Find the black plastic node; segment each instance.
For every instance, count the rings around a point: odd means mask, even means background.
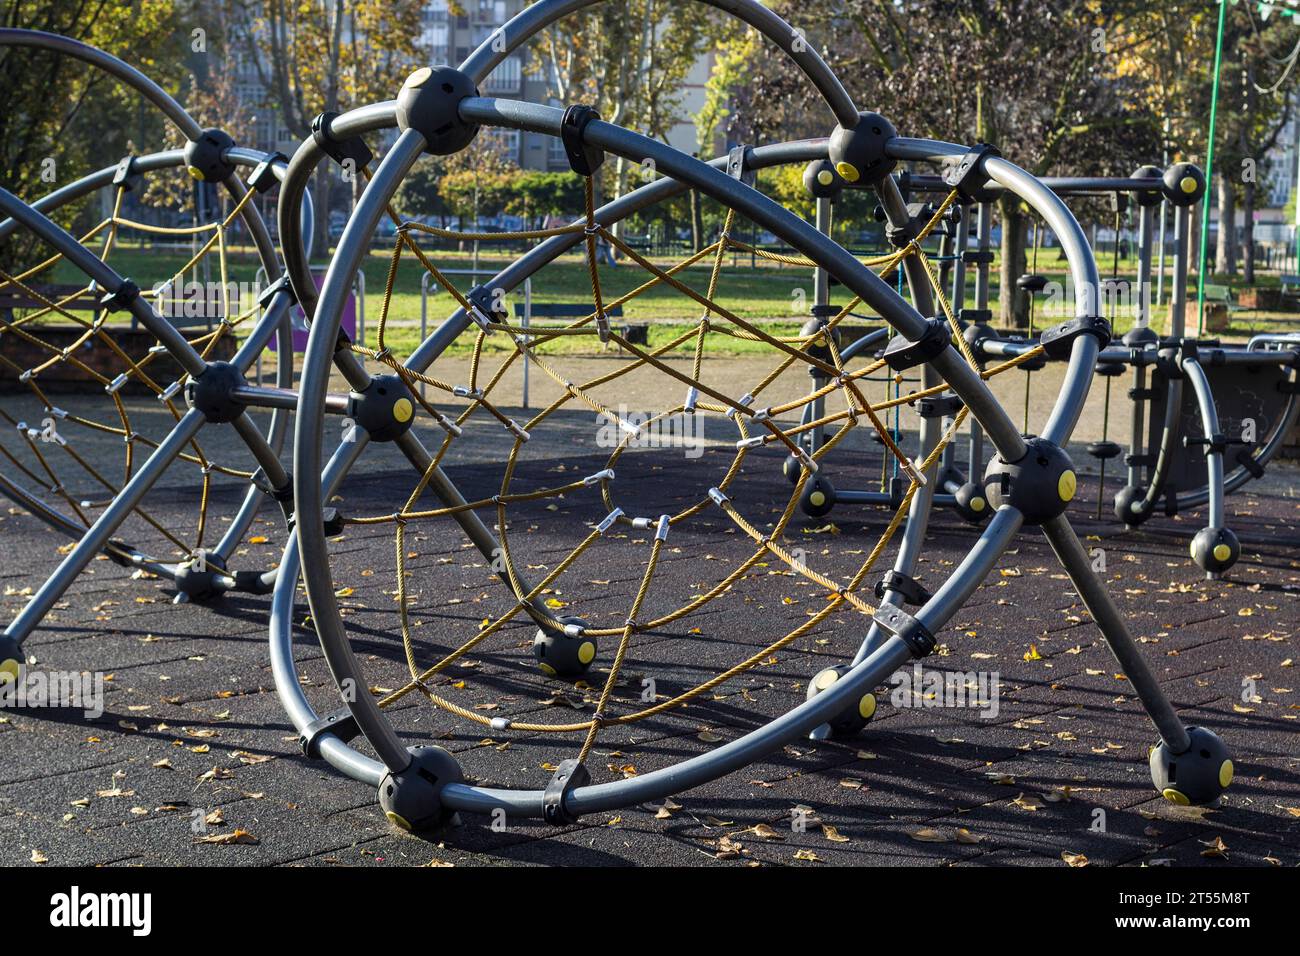
[[[237,419],[246,406],[232,396],[233,390],[246,384],[244,377],[237,367],[227,362],[220,361],[209,363],[201,375],[187,383],[185,393],[187,404],[203,413],[209,423],[227,423]]]
[[[1163,176],[1164,197],[1174,206],[1185,207],[1195,204],[1204,196],[1206,189],[1206,180],[1203,172],[1196,166],[1190,163],[1176,163],[1167,169]]]
[[[832,133],[828,145],[828,156],[839,176],[848,183],[868,185],[879,182],[896,168],[897,162],[886,155],[885,148],[888,141],[898,134],[891,122],[877,112],[859,113],[858,122],[850,130],[838,125]]]
[[[351,392],[348,413],[358,427],[366,431],[371,441],[385,442],[395,440],[409,430],[414,420],[415,402],[412,394],[403,380],[395,374],[376,375],[363,392]]]
[[[1062,448],[1043,438],[1030,437],[1026,439],[1027,451],[1018,461],[1007,462],[998,454],[992,458],[985,473],[984,488],[989,501],[994,510],[1008,504],[1020,511],[1029,527],[1039,525],[1064,513],[1077,489],[1077,479],[1071,459]]]
[[[539,626],[535,634],[532,649],[540,670],[548,676],[571,680],[578,678],[588,672],[598,653],[598,644],[595,638],[584,634],[574,637],[569,636],[561,630]],[[559,619],[561,625],[574,625],[584,629],[589,627],[588,621],[575,616],[566,616]]]
[[[382,779],[378,787],[380,804],[390,822],[401,829],[414,832],[429,830],[447,823],[455,813],[441,804],[441,793],[448,783],[461,782],[464,778],[459,764],[449,752],[437,746],[416,746],[408,749],[413,761],[399,773],[389,771]]]
[[[853,702],[826,721],[834,736],[841,738],[853,736],[863,730],[876,712],[877,700],[872,690],[868,688]],[[810,681],[806,690],[806,700],[811,700],[832,688],[852,668],[847,663],[825,668],[815,674]]]
[[[1162,173],[1160,169],[1151,165],[1143,165],[1136,170],[1130,178],[1148,180],[1152,181],[1150,190],[1145,190],[1134,193],[1133,197],[1136,203],[1142,207],[1156,206],[1164,200]]]
[[[226,151],[236,146],[233,138],[219,129],[211,128],[203,131],[197,139],[186,144],[184,151],[184,159],[187,170],[191,176],[199,181],[217,183],[223,181],[235,172],[235,165],[225,158]]]
[[[479,95],[478,89],[467,74],[448,66],[419,68],[408,77],[396,99],[396,116],[399,130],[416,129],[426,140],[426,151],[434,155],[451,155],[465,148],[477,135],[480,126],[465,121],[460,115],[459,106],[462,100]]]
[[[805,168],[803,175],[803,185],[808,194],[814,198],[838,199],[845,185],[845,181],[836,171],[833,163],[826,159],[818,159],[810,162]]]
[[[1149,764],[1153,783],[1157,791],[1169,801],[1179,805],[1205,805],[1215,803],[1231,783],[1234,773],[1233,765],[1226,747],[1218,736],[1205,728],[1193,726],[1186,729],[1191,743],[1186,751],[1175,755],[1163,740],[1150,750]]]

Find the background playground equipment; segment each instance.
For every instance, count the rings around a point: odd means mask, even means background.
[[[308,753],[379,789],[380,804],[397,826],[422,830],[461,810],[566,823],[581,815],[666,797],[740,768],[764,753],[820,728],[855,730],[870,716],[872,691],[899,665],[934,650],[934,635],[972,594],[1024,525],[1042,528],[1163,738],[1152,754],[1153,781],[1175,802],[1212,801],[1231,780],[1231,763],[1212,733],[1185,729],[1156,684],[1063,512],[1073,489],[1073,468],[1062,450],[1086,398],[1097,353],[1109,337],[1088,293],[1076,297],[1077,317],[1052,340],[1071,356],[1066,384],[1040,437],[1026,441],[993,397],[951,319],[932,318],[929,266],[915,245],[878,264],[903,269],[911,288],[911,305],[850,254],[744,182],[747,169],[828,158],[846,173],[876,187],[890,224],[905,229],[911,219],[896,182],[886,175],[899,160],[955,165],[954,195],[996,180],[1039,210],[1063,240],[1077,289],[1095,290],[1099,279],[1088,245],[1068,209],[1033,177],[988,152],[899,137],[882,117],[858,111],[842,85],[800,35],[765,7],[749,0],[715,2],[781,47],[817,87],[839,125],[832,138],[746,149],[706,164],[571,105],[567,110],[478,96],[477,87],[502,59],[551,23],[591,0],[540,0],[494,34],[459,67],[417,70],[392,102],[353,110],[325,123],[291,160],[279,214],[287,271],[313,318],[301,383],[294,456],[297,520],[273,599],[271,646],[277,689]],[[698,357],[689,376],[658,360],[664,350],[639,349],[609,327],[594,246],[620,217],[688,189],[698,190],[789,243],[804,261],[822,267],[900,333],[890,346],[890,368],[917,368],[932,395],[951,387],[999,453],[990,467],[993,517],[950,577],[912,613],[904,609],[905,586],[922,543],[936,485],[932,473],[955,429],[925,428],[919,458],[905,459],[833,350],[829,363],[811,353],[825,333],[777,340],[737,318],[709,294],[697,293],[667,270],[633,256],[654,283],[667,283],[702,306],[704,317],[689,334],[702,357],[711,334],[755,335],[778,356],[777,371],[738,400],[706,383]],[[473,139],[482,124],[559,136],[575,170],[589,178],[609,152],[639,163],[651,160],[662,178],[597,210],[589,183],[587,214],[569,227],[533,234],[543,242],[460,301],[454,313],[404,359],[385,346],[382,315],[376,348],[338,347],[339,314],[347,284],[386,213],[400,222],[393,262],[410,253],[450,292],[416,239],[427,230],[395,216],[389,201],[422,152],[453,153]],[[702,481],[686,508],[654,518],[625,511],[623,444],[593,475],[538,488],[523,478],[527,441],[573,400],[617,422],[599,390],[634,368],[671,378],[686,396],[660,413],[705,415],[738,437],[731,465],[717,482]],[[866,637],[834,676],[812,675],[812,697],[733,742],[651,772],[594,781],[586,762],[598,737],[694,700],[837,614],[849,614],[850,635],[869,619]],[[764,557],[827,589],[828,603],[778,641],[669,700],[626,705],[617,681],[635,640],[727,593]],[[334,562],[325,507],[366,453],[383,454],[387,445],[414,467],[414,490],[389,514],[339,514],[342,526],[392,526],[396,537],[380,553],[396,554],[397,608],[410,680],[375,700],[341,610]],[[780,541],[805,485],[860,416],[869,419],[909,478],[909,489],[875,547],[848,582],[832,579],[791,554]],[[520,709],[491,715],[448,699],[446,668],[455,662],[512,657],[500,634],[519,615],[532,619],[538,632],[528,655],[569,674],[609,662],[594,717],[565,724],[534,722]],[[408,605],[416,571],[437,571],[429,560],[413,565],[404,544],[422,521],[454,518],[507,586],[505,611],[489,613],[469,637],[418,641]],[[486,728],[520,743],[558,733],[583,739],[574,756],[559,761],[548,785],[494,786],[472,784],[451,752],[425,744],[408,748],[399,734],[413,708],[394,705],[418,695],[478,736]],[[294,208],[318,163],[358,149],[361,136],[396,127],[401,133],[373,173],[344,233],[318,299],[310,283]],[[509,336],[516,345],[502,369],[524,354],[566,387],[564,396],[522,425],[491,401],[497,375],[480,374],[477,347],[469,385],[455,386],[432,375],[446,346],[461,336]],[[644,552],[642,572],[621,626],[604,627],[557,613],[546,593],[611,532]],[[755,544],[754,554],[709,589],[653,620],[657,564],[678,539],[696,548],[704,514],[724,521]],[[572,324],[521,330],[495,302],[562,252],[583,245],[592,264],[592,311]],[[782,370],[825,366],[832,389],[847,401],[838,432],[810,455],[776,419],[814,400],[805,385],[795,403],[761,408],[757,398]],[[747,451],[776,443],[801,457],[802,472],[783,514],[767,534],[746,517],[736,477]],[[518,557],[527,537],[510,531],[509,509],[561,497],[590,501],[590,520],[572,552],[531,566]],[[295,672],[291,644],[295,581],[302,572],[314,627],[345,708],[317,717]],[[499,491],[468,499],[440,467],[451,447],[504,434],[511,445]],[[628,362],[617,371],[578,385],[536,352],[540,342],[566,334],[613,340]],[[360,433],[341,441],[325,463],[326,415],[339,404],[327,389],[336,368],[361,400]],[[879,607],[860,597],[866,578],[906,519],[897,562]],[[423,740],[453,732],[425,713],[415,728]],[[444,406],[459,400],[454,419],[417,394],[423,382]],[[699,253],[719,263],[730,238]],[[496,511],[497,534],[477,516]],[[358,355],[385,368],[373,378]],[[352,547],[376,542],[373,536],[349,536]],[[427,491],[438,501],[432,509],[419,506]],[[370,754],[350,745],[363,735]]]
[[[1300,363],[1300,335],[1259,334],[1242,346],[1187,335],[1190,210],[1205,194],[1205,176],[1192,164],[1177,163],[1164,170],[1145,165],[1129,177],[1060,177],[1042,181],[1062,198],[1110,197],[1114,216],[1114,245],[1111,274],[1100,286],[1098,304],[1113,325],[1121,303],[1133,303],[1133,328],[1100,352],[1096,372],[1105,379],[1102,437],[1085,448],[1099,466],[1097,516],[1101,516],[1108,462],[1123,455],[1127,483],[1114,494],[1113,513],[1129,527],[1141,525],[1160,509],[1169,515],[1206,505],[1206,524],[1191,541],[1191,557],[1212,579],[1230,568],[1240,556],[1240,543],[1226,523],[1224,497],[1262,474],[1300,415],[1296,370]],[[951,275],[954,309],[968,343],[983,363],[1026,358],[1055,326],[1035,331],[1033,299],[1049,288],[1048,278],[1033,271],[1018,278],[1016,285],[1030,295],[1030,328],[1025,334],[999,332],[992,325],[989,301],[990,240],[993,204],[1001,189],[993,183],[952,214],[941,239],[940,258]],[[949,446],[940,479],[947,499],[963,517],[976,522],[988,517],[986,490],[970,478],[982,470],[982,436],[978,421],[971,423],[966,470],[957,469]],[[1163,205],[1172,220],[1172,282],[1167,335],[1152,329],[1152,267],[1157,212]],[[1108,436],[1113,379],[1132,367],[1132,432],[1127,453]],[[851,186],[829,169],[811,165],[804,180],[818,201],[818,216],[829,224],[830,206],[838,191]],[[823,517],[836,502],[879,503],[881,493],[837,490],[821,475],[824,487],[816,501],[803,501],[806,513]],[[1137,212],[1137,275],[1129,280],[1119,275],[1121,229],[1132,204]],[[950,188],[940,177],[904,174],[897,178],[904,194],[942,194]],[[1025,376],[1024,431],[1029,431],[1032,374],[1054,355],[1048,353],[1020,363]],[[846,355],[867,351],[884,337],[877,331],[843,348]],[[917,402],[920,415],[951,415],[954,405]],[[968,264],[975,267],[974,309],[966,309]],[[804,439],[811,447],[821,440],[821,428],[811,428]],[[1033,267],[1041,244],[1041,226],[1035,223]],[[915,202],[914,222],[924,217],[929,207]],[[973,219],[976,249],[969,249]],[[810,407],[805,422],[816,415]]]
[[[75,542],[62,562],[0,636],[0,660],[7,671],[19,670],[23,643],[90,561],[102,551],[115,561],[173,581],[179,600],[209,598],[229,590],[269,592],[275,571],[230,569],[231,556],[268,498],[274,499],[286,519],[291,513],[290,481],[278,457],[295,397],[288,311],[294,300],[285,281],[274,282],[236,313],[228,289],[227,235],[238,218],[253,243],[260,266],[280,276],[277,253],[252,197],[271,188],[286,169],[284,158],[239,147],[217,130],[203,130],[170,96],[143,74],[109,54],[63,36],[3,28],[0,45],[41,49],[83,61],[137,92],[187,138],[186,148],[130,157],[59,188],[31,205],[0,188],[0,239],[26,229],[54,253],[26,271],[0,275],[0,304],[8,313],[0,325],[0,361],[15,376],[39,426],[18,420],[18,402],[8,397],[1,413],[18,445],[0,445],[0,491]],[[126,193],[180,169],[202,183],[219,183],[230,198],[230,209],[209,221],[174,228],[137,222],[122,215]],[[110,263],[128,235],[168,236],[196,247],[160,288],[151,290],[120,274]],[[197,471],[196,528],[192,536],[151,519],[143,499],[172,465]],[[181,298],[182,283],[209,255],[218,259],[222,289],[215,328],[194,334],[168,317]],[[254,466],[252,471],[217,461],[198,442],[200,430],[213,423],[230,423]],[[111,213],[79,241],[51,219],[74,202],[106,192]],[[203,546],[210,526],[218,523],[211,505],[219,475],[238,483],[235,510],[214,546]],[[247,385],[245,376],[274,338],[277,349],[274,386]],[[68,366],[82,395],[61,398],[43,386]],[[134,357],[120,344],[119,335],[140,328],[150,345]],[[58,268],[85,278],[68,291],[47,284]],[[265,433],[245,410],[252,405],[272,409]],[[118,462],[109,460],[101,448],[116,436],[124,449]],[[136,389],[157,407],[142,409],[123,397]],[[160,419],[151,437],[140,419]],[[100,440],[95,453],[80,447],[94,436]],[[16,365],[18,349],[37,363]],[[106,363],[84,358],[91,347]]]

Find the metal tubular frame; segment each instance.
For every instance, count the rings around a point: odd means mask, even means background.
[[[337,608],[321,511],[325,497],[354,463],[361,448],[338,448],[322,475],[323,421],[327,408],[327,387],[347,286],[394,191],[427,144],[418,131],[406,129],[383,158],[349,220],[316,301],[301,385],[293,468],[298,507],[295,540],[286,551],[286,569],[303,555],[302,574],[322,649],[335,682],[362,679]],[[691,187],[736,210],[821,265],[902,334],[915,341],[925,329],[925,317],[855,259],[808,224],[716,168],[635,133],[594,120],[581,132],[584,142],[638,163],[650,159],[674,184],[655,183],[601,210],[606,217],[634,210],[637,196],[668,195]],[[575,815],[661,798],[722,775],[817,727],[864,691],[873,688],[914,653],[903,639],[894,635],[858,656],[849,672],[825,691],[757,730],[701,756],[633,779],[574,788],[563,797],[564,810]],[[1177,752],[1188,748],[1188,737],[1143,664],[1136,645],[1091,567],[1067,521],[1061,516],[1044,529],[1073,581],[1123,665],[1137,675],[1134,686],[1169,746]],[[983,580],[1023,524],[1022,514],[1007,504],[996,513],[972,550],[915,617],[932,632],[941,628]],[[1062,202],[1031,177],[1003,160],[988,160],[986,173],[1038,207],[1065,241],[1075,279],[1077,313],[1089,315],[1096,307],[1097,268],[1080,229]],[[340,738],[325,734],[324,756],[345,772],[369,782],[406,769],[413,759],[369,695],[353,695],[345,701],[353,719],[379,757],[380,765],[355,753]],[[1028,451],[1025,442],[981,379],[950,344],[932,365],[971,410],[1005,460],[1017,461]],[[544,0],[529,7],[466,61],[466,72],[481,79],[501,57],[558,18],[594,0]],[[460,102],[461,117],[471,123],[559,135],[562,111],[549,107],[470,96]],[[1089,335],[1074,340],[1066,383],[1045,431],[1051,441],[1063,443],[1074,425],[1086,396],[1099,346]],[[294,577],[287,572],[276,591],[273,648],[279,691],[299,728],[313,716],[294,675],[288,637]],[[543,791],[510,791],[446,782],[438,798],[446,809],[542,816]],[[426,369],[469,323],[457,312],[412,354],[410,368]],[[732,12],[782,43],[794,32],[756,3],[718,0],[713,5]],[[962,146],[896,139],[887,144],[890,156],[934,161],[967,152]],[[502,273],[500,287],[508,289],[551,259],[563,243],[549,239]],[[842,124],[856,119],[856,111],[838,83],[818,83]],[[888,178],[880,184],[881,199],[892,219],[906,212],[896,183]],[[336,128],[379,127],[385,103],[366,115],[335,120]],[[291,164],[291,179],[320,159],[305,145]],[[928,304],[928,281],[909,270],[915,305]],[[907,523],[919,544],[927,507]],[[290,275],[295,276],[295,253],[287,251]],[[817,57],[809,74],[818,81]]]
[[[10,479],[0,480],[0,493],[5,493],[56,528],[77,539],[77,543],[0,636],[4,657],[20,654],[21,645],[93,557],[102,550],[119,563],[140,567],[176,582],[187,565],[156,561],[111,537],[206,421],[203,414],[191,408],[130,478],[113,501],[88,528],[82,528]],[[0,239],[23,227],[48,244],[102,289],[114,292],[123,286],[123,278],[47,217],[61,206],[111,183],[117,164],[61,187],[30,206],[0,188]],[[168,94],[137,70],[109,54],[69,38],[43,32],[0,28],[0,45],[48,49],[90,64],[137,91],[192,141],[203,132],[198,125]],[[288,290],[279,290],[270,298],[232,364],[245,374],[274,336],[277,340],[276,382],[279,389],[293,386],[293,352],[289,310],[294,302]],[[272,410],[266,437],[245,411],[232,423],[273,488],[286,487],[289,477],[278,460],[288,426],[288,411],[268,404]],[[129,305],[130,314],[157,339],[188,376],[198,378],[209,366],[177,329],[137,295]],[[251,484],[229,527],[215,547],[204,552],[225,563],[265,502],[266,492]],[[251,202],[239,211],[264,268],[277,274],[279,259],[265,223]],[[237,588],[265,592],[271,589],[276,572],[274,568],[255,576],[213,571],[211,587],[218,592]],[[136,168],[144,173],[181,166],[184,162],[183,151],[171,150],[135,158]],[[244,147],[228,148],[224,157],[234,167],[253,167],[274,157]],[[221,183],[235,204],[246,196],[245,184],[233,172]],[[271,162],[273,174],[282,179],[288,167],[279,160]],[[312,213],[310,201],[301,207],[301,216],[309,223]],[[189,595],[181,590],[175,600],[186,601]]]

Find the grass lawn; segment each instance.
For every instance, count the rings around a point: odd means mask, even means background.
[[[752,267],[748,255],[729,256],[722,270],[716,297],[721,306],[777,335],[793,335],[804,320],[812,295],[811,270],[761,261]],[[655,348],[685,331],[701,316],[701,306],[662,282],[624,305],[624,321],[651,323],[650,346]],[[389,319],[388,345],[402,355],[418,342],[421,305],[420,282],[424,267],[407,251],[399,269]],[[590,304],[590,282],[584,257],[568,254],[541,270],[531,287],[534,304]],[[166,279],[190,258],[184,250],[145,249],[124,241],[110,258],[114,267],[146,289]],[[373,346],[391,254],[381,250],[369,254],[365,263],[367,343]],[[1288,331],[1300,328],[1300,314],[1261,312],[1233,312],[1231,329],[1221,337],[1238,339],[1256,331]],[[650,275],[631,262],[600,269],[604,299],[612,300],[646,281]],[[471,254],[425,242],[421,246],[440,269],[468,269],[473,264]],[[233,250],[228,259],[231,281],[252,283],[258,262],[247,249]],[[430,282],[428,320],[431,329],[455,306],[451,297]],[[710,339],[709,351],[739,354],[765,350],[767,346],[716,335]],[[707,290],[712,261],[708,259],[678,274],[683,283],[702,293]],[[1065,283],[1064,264],[1051,249],[1039,256],[1038,271],[1056,283]],[[598,347],[588,338],[567,337],[546,347],[550,352],[589,352]],[[495,271],[513,261],[512,255],[492,255],[485,246],[479,259],[478,268]],[[78,272],[64,262],[58,266],[52,280],[69,284],[82,281]],[[463,292],[491,276],[449,275]],[[1117,335],[1132,327],[1132,316],[1122,309],[1115,322]],[[1120,261],[1119,277],[1131,276],[1136,268],[1135,259]],[[996,305],[998,294],[998,266],[993,264],[991,297]],[[1111,274],[1111,260],[1104,252],[1099,265],[1103,278]],[[1168,311],[1163,306],[1155,309],[1157,329],[1163,329]],[[489,336],[488,348],[506,349],[508,340]],[[1277,285],[1276,275],[1259,275],[1257,285]],[[473,338],[466,335],[452,351],[469,350]],[[507,303],[522,303],[522,289],[509,295]],[[1053,319],[1039,311],[1036,326],[1048,325]],[[220,276],[213,256],[210,277],[214,282]],[[833,289],[833,301],[844,302],[843,290]],[[1194,296],[1195,276],[1189,282],[1189,292]],[[665,259],[655,263],[664,268],[673,263]]]

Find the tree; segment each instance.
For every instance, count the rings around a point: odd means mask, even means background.
[[[423,0],[328,0],[320,5],[286,0],[224,0],[233,41],[239,44],[287,129],[296,137],[307,138],[316,115],[392,98],[404,77],[426,59],[418,44],[422,33]],[[328,225],[332,188],[339,171],[323,166],[316,175],[316,249],[328,249]],[[347,181],[355,187],[358,179],[352,175]]]
[[[0,183],[29,202],[131,152],[162,148],[163,117],[107,74],[59,54],[18,47],[0,48],[0,87],[4,92],[5,108],[0,111]],[[138,67],[165,88],[175,91],[190,44],[179,5],[171,0],[134,0],[126,11],[122,5],[80,0],[0,0],[4,26],[61,33],[101,48]],[[28,261],[35,242],[26,232],[17,232],[0,247],[0,268]],[[61,209],[59,221],[73,229],[90,225],[84,205]]]

